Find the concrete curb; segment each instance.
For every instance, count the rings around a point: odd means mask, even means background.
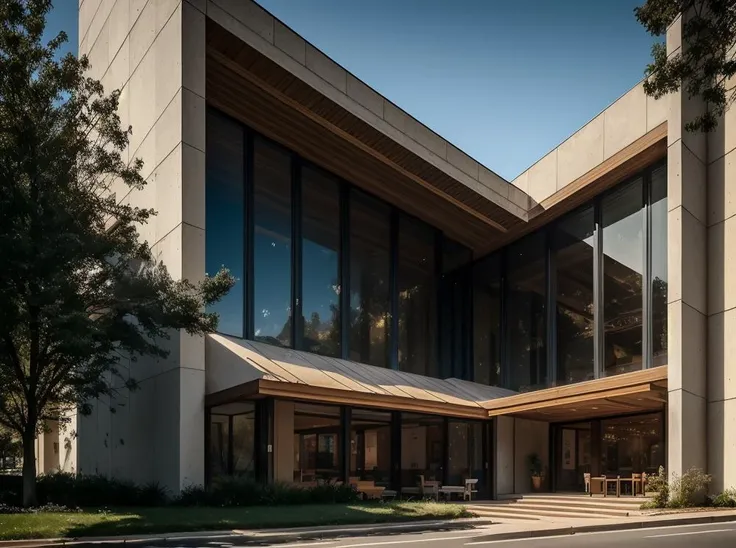
[[[657,520],[620,522],[616,523],[562,527],[543,529],[537,529],[525,531],[514,531],[499,533],[493,533],[480,537],[475,537],[472,542],[515,540],[533,538],[574,535],[575,534],[605,532],[627,531],[641,529],[650,529],[662,527],[672,527],[688,525],[704,525],[715,523],[736,522],[736,514],[728,514],[724,515],[696,516]]]
[[[148,543],[164,544],[171,541],[198,540],[232,540],[240,542],[267,542],[274,543],[298,540],[363,536],[361,535],[395,534],[414,532],[461,529],[496,524],[494,520],[482,518],[463,518],[454,520],[436,520],[344,526],[332,526],[309,528],[299,528],[264,530],[233,530],[134,535],[125,535],[110,537],[89,537],[0,541],[0,548],[57,548],[61,546],[73,546],[77,548],[102,544],[118,544],[122,545]]]

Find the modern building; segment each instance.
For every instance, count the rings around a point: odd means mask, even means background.
[[[707,137],[682,129],[701,106],[678,93],[655,101],[637,85],[513,181],[504,180],[362,82],[253,2],[241,0],[79,0],[79,48],[107,89],[121,89],[120,117],[134,128],[127,158],[142,157],[148,186],[139,193],[115,189],[119,200],[157,209],[158,217],[140,230],[174,277],[195,280],[225,264],[240,281],[218,308],[220,332],[205,338],[172,335],[168,359],[130,362],[130,375],[140,382],[140,390],[95,403],[93,416],[75,418],[59,459],[67,469],[163,483],[173,490],[235,473],[267,481],[308,483],[357,477],[399,490],[414,485],[419,475],[453,486],[476,477],[483,497],[530,491],[529,457],[536,454],[546,471],[544,490],[581,491],[584,472],[623,476],[665,468],[675,474],[696,466],[713,474],[715,490],[736,486],[736,435],[736,380],[736,258],[726,251],[736,245],[736,109]],[[673,53],[681,47],[679,18],[667,32],[667,48]]]

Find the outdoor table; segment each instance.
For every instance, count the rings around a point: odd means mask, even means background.
[[[620,489],[621,477],[611,478],[605,477],[604,493],[604,497],[607,497],[608,491],[608,483],[614,483],[616,487],[616,496],[620,498]]]

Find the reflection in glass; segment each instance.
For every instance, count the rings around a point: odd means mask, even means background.
[[[601,470],[603,474],[615,476],[630,477],[632,473],[656,474],[660,466],[664,466],[664,454],[663,417],[660,413],[604,420],[601,422],[602,438]]]
[[[340,411],[338,407],[297,403],[295,407],[294,418],[294,482],[311,483],[320,480],[335,480],[340,478]]]
[[[339,298],[340,291],[339,270],[340,226],[340,210],[339,189],[337,181],[310,167],[303,167],[302,172],[303,229],[302,268],[302,312],[304,319],[304,350],[331,356],[340,356],[340,321]]]
[[[382,367],[387,367],[387,334],[389,326],[389,275],[390,253],[390,210],[388,206],[358,191],[351,191],[350,196],[350,340],[350,359],[360,362]]]
[[[212,414],[210,419],[209,458],[210,477],[215,478],[229,474],[229,419],[227,415],[220,415]]]
[[[557,291],[557,352],[558,384],[567,384],[594,379],[594,307],[593,302],[594,286],[594,255],[593,242],[594,222],[592,206],[572,214],[556,225],[553,232],[553,248],[555,256]]]
[[[421,474],[426,481],[443,481],[443,471],[444,449],[446,442],[444,434],[444,419],[438,416],[402,413],[401,438],[401,486],[412,488],[418,486],[418,478]]]
[[[255,433],[255,413],[254,409],[246,413],[233,416],[233,473],[237,475],[254,475],[255,467],[254,457],[255,457],[254,447]]]
[[[209,436],[209,456],[210,478],[226,475],[234,475],[247,477],[251,479],[255,477],[255,405],[251,402],[239,402],[212,408],[210,413]]]
[[[218,332],[239,337],[243,337],[244,245],[244,187],[243,166],[244,142],[242,126],[214,111],[207,111],[206,194],[205,198],[206,216],[206,272],[212,276],[224,265],[238,281],[221,301],[210,306],[207,311],[219,313]]]
[[[664,166],[659,168],[652,173],[651,190],[651,281],[652,319],[652,345],[653,355],[652,366],[667,365],[667,286],[668,282],[667,267],[667,170]]]
[[[509,376],[508,387],[514,390],[523,391],[546,387],[548,381],[547,376],[545,313],[546,309],[546,254],[545,233],[539,232],[526,237],[510,246],[508,250],[508,301],[507,312]]]
[[[437,377],[439,373],[436,356],[436,334],[437,330],[434,243],[434,230],[421,222],[402,216],[400,220],[399,241],[398,288],[399,312],[399,350],[398,361],[400,370],[423,375]]]
[[[643,242],[643,199],[642,180],[639,179],[618,189],[604,198],[602,202],[603,250],[603,278],[604,338],[604,370],[606,377],[642,369],[642,291],[644,251]]]
[[[291,325],[292,321],[291,298],[291,245],[291,196],[290,157],[288,153],[260,139],[256,139],[254,145],[254,213],[255,219],[254,252],[254,328],[255,340],[286,347],[291,346]]]
[[[478,479],[477,489],[482,496],[485,483],[482,445],[483,439],[483,424],[479,422],[470,422],[450,420],[448,426],[448,485],[455,486],[464,486],[467,479]]]
[[[475,264],[473,268],[473,336],[474,382],[495,386],[499,385],[501,370],[500,352],[501,344],[501,297],[500,254],[495,254]]]
[[[373,481],[377,486],[390,487],[391,460],[391,413],[371,410],[353,409],[351,421],[350,468],[350,477],[365,481]]]

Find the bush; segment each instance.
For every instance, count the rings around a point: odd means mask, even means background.
[[[723,492],[713,497],[709,498],[709,505],[716,507],[723,508],[732,508],[736,507],[736,489],[732,488],[733,489],[727,489]]]
[[[670,497],[668,501],[668,507],[673,508],[684,508],[696,506],[704,502],[707,492],[708,487],[712,480],[712,476],[706,473],[701,469],[693,467],[686,472],[682,477],[673,476],[673,480],[670,489]]]
[[[19,506],[0,504],[0,514],[24,514],[47,513],[76,513],[83,512],[82,508],[69,508],[69,507],[51,504],[29,508]]]
[[[660,466],[657,475],[648,476],[647,481],[647,488],[655,494],[651,501],[642,505],[642,508],[646,509],[659,508],[666,508],[669,496],[669,488],[668,479],[664,467]]]
[[[37,482],[37,491],[39,504],[55,504],[67,506],[99,506],[103,505],[118,506],[132,506],[141,504],[141,489],[132,482],[98,475],[75,475],[68,473],[61,472],[40,476]]]

